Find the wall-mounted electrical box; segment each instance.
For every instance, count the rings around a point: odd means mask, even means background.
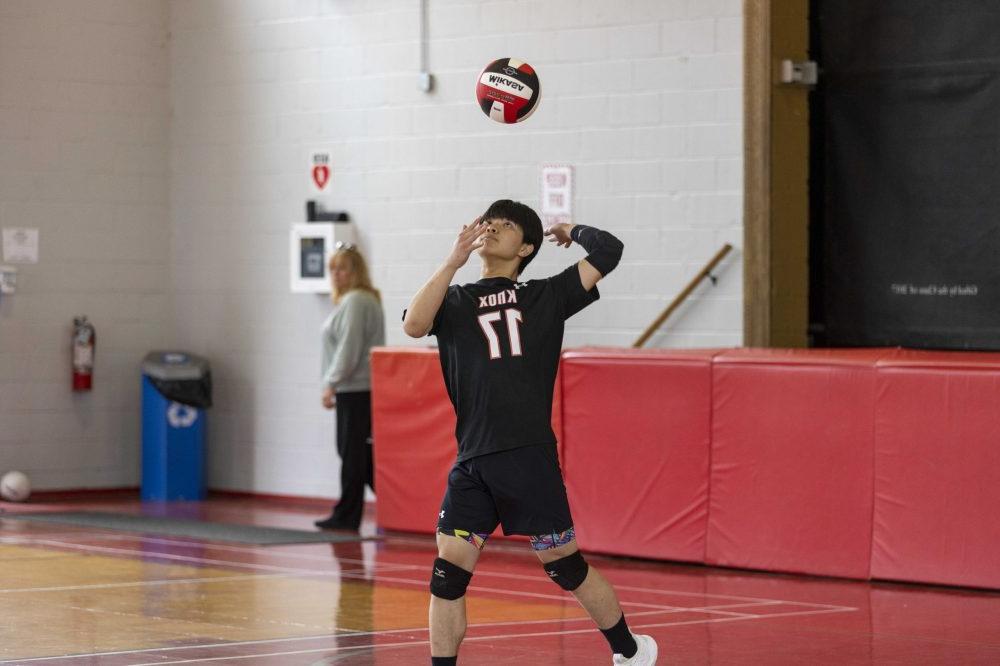
[[[292,293],[330,293],[331,289],[328,262],[340,243],[356,244],[354,224],[348,222],[319,222],[297,223],[292,226],[290,234],[290,285]]]

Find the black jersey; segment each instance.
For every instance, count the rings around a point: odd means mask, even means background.
[[[481,455],[525,446],[556,443],[551,426],[553,390],[561,351],[565,320],[600,298],[596,285],[588,293],[581,282],[578,266],[574,264],[561,273],[548,279],[515,282],[507,278],[487,278],[471,284],[450,286],[429,334],[437,336],[445,384],[457,415],[458,462]]]

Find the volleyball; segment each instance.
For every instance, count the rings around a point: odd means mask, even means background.
[[[480,73],[476,88],[477,101],[484,114],[496,122],[510,124],[521,122],[527,119],[537,108],[540,96],[540,83],[536,72],[528,63],[512,58],[502,58],[492,62]]]
[[[0,480],[0,498],[13,502],[20,502],[25,500],[29,497],[31,489],[28,477],[23,473],[19,471],[8,471]]]

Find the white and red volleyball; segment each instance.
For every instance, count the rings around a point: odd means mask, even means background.
[[[512,58],[502,58],[492,62],[480,73],[476,89],[476,97],[482,111],[494,121],[505,124],[512,124],[526,120],[537,108],[540,96],[540,86],[538,77],[535,71],[528,63]]]

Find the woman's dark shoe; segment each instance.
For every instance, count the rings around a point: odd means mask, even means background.
[[[314,521],[314,524],[318,527],[322,529],[336,530],[356,532],[358,531],[358,527],[347,524],[332,516],[321,520]]]

